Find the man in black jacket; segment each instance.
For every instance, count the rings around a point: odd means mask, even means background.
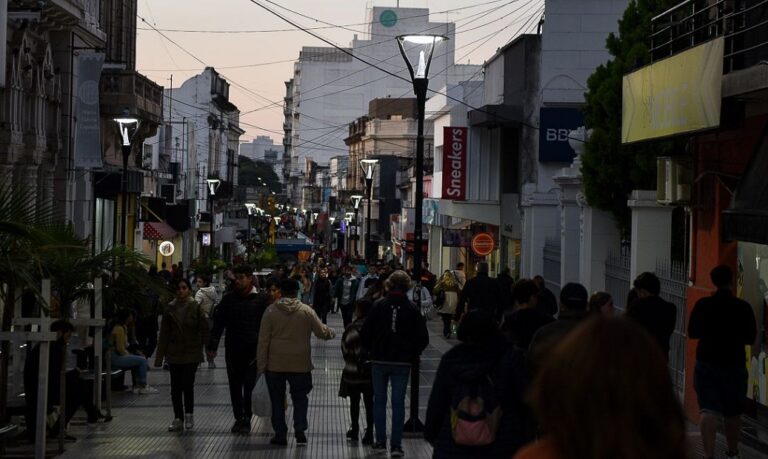
[[[392,419],[391,452],[393,457],[401,457],[403,452],[401,443],[405,416],[405,397],[411,363],[417,359],[429,343],[427,327],[418,308],[408,300],[407,293],[411,284],[410,277],[404,271],[398,270],[391,274],[386,281],[387,296],[376,303],[367,318],[360,332],[362,346],[369,351],[374,397],[374,420],[376,440],[374,451],[386,451],[386,409],[388,381],[392,383]]]
[[[697,301],[691,313],[688,330],[688,338],[698,339],[694,377],[694,384],[701,413],[700,427],[705,458],[713,458],[715,454],[715,441],[720,417],[724,418],[725,431],[728,449],[725,457],[738,457],[738,448],[740,433],[740,417],[748,384],[748,373],[745,366],[746,357],[745,346],[754,344],[757,334],[756,321],[750,304],[734,296],[731,290],[733,272],[728,266],[720,265],[711,270],[710,277],[717,290],[713,295]]]
[[[629,305],[626,313],[627,317],[635,321],[654,337],[668,359],[670,347],[670,339],[675,328],[677,313],[677,309],[675,305],[659,297],[661,286],[660,281],[655,274],[648,272],[643,272],[633,282],[638,298]]]
[[[469,310],[478,309],[482,309],[488,312],[497,322],[501,322],[502,314],[503,310],[501,306],[503,296],[497,280],[489,277],[489,266],[487,262],[480,262],[477,266],[477,276],[467,281],[461,293],[456,310],[456,314],[457,320],[460,320],[461,316]]]
[[[207,347],[208,360],[215,358],[222,333],[226,330],[225,343],[226,353],[225,358],[231,399],[235,423],[230,431],[234,433],[249,433],[251,429],[251,395],[257,379],[256,352],[258,344],[258,335],[263,315],[270,302],[266,294],[260,293],[254,288],[252,270],[250,266],[240,265],[234,269],[235,279],[234,290],[224,296],[215,310],[210,338]]]

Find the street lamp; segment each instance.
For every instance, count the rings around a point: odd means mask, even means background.
[[[358,212],[360,203],[363,198],[363,195],[352,195],[351,198],[354,210],[354,218],[353,222],[354,234],[354,238],[355,256],[357,257],[359,256],[358,247],[359,234],[358,219]]]
[[[138,129],[140,121],[136,118],[126,116],[112,119],[117,123],[120,132],[121,142],[122,164],[121,197],[121,220],[120,243],[123,247],[126,243],[127,223],[127,189],[128,181],[127,172],[128,162],[132,148],[131,143]]]
[[[251,241],[251,217],[259,211],[258,207],[253,203],[244,203],[248,213],[247,232],[246,242],[247,244],[247,252],[250,253]]]
[[[362,159],[360,162],[360,166],[363,171],[366,186],[367,204],[367,214],[366,231],[364,253],[366,261],[370,262],[372,257],[370,248],[371,216],[371,206],[373,191],[373,177],[375,168],[378,162],[378,159]]]
[[[412,82],[417,101],[418,116],[415,171],[414,234],[414,245],[413,268],[415,280],[414,301],[419,308],[421,303],[422,245],[423,180],[424,144],[424,126],[426,97],[428,88],[428,75],[435,47],[442,41],[447,40],[446,36],[420,34],[418,35],[402,35],[397,37],[398,46],[407,66]],[[413,363],[411,374],[411,390],[410,419],[405,423],[404,430],[411,432],[421,432],[424,427],[419,418],[419,357]],[[406,51],[406,43],[410,44],[409,50],[419,50],[418,61],[415,71]]]
[[[213,261],[213,256],[215,252],[215,217],[214,213],[215,211],[215,207],[214,203],[216,191],[217,191],[221,183],[219,179],[206,179],[209,191],[210,215],[210,231],[211,237],[209,253],[209,262]]]

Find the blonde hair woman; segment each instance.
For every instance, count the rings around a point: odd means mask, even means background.
[[[459,281],[455,275],[450,269],[445,271],[435,286],[433,292],[436,298],[435,304],[444,323],[443,334],[446,339],[450,338],[452,334],[452,320],[455,314],[461,289]]]

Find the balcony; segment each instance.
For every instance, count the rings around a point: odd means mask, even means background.
[[[656,61],[676,54],[718,37],[724,37],[725,45],[723,73],[727,74],[759,65],[768,58],[768,0],[710,0],[706,2],[699,0],[687,0],[653,18],[650,45],[652,60]]]
[[[139,73],[131,70],[119,70],[105,69],[102,73],[100,87],[102,116],[121,116],[126,108],[133,114],[145,121],[157,125],[161,124],[162,120],[163,88]]]

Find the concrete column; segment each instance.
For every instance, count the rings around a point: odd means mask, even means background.
[[[536,192],[534,184],[526,184],[524,188],[521,204],[524,215],[524,231],[521,252],[521,277],[529,278],[543,273],[543,250],[547,237],[556,237],[558,230],[558,198],[555,192],[546,193]]]
[[[582,216],[580,271],[580,282],[591,292],[605,290],[605,262],[610,250],[619,249],[621,241],[620,232],[611,214],[585,205],[587,200],[583,199]]]
[[[656,267],[656,260],[660,258],[669,258],[671,250],[671,229],[673,208],[657,204],[655,190],[634,190],[627,204],[632,209],[631,244],[631,266],[630,273],[631,279],[635,279],[637,275],[645,271],[654,272]]]
[[[560,188],[559,204],[560,222],[561,260],[560,282],[561,286],[569,282],[579,282],[580,276],[581,209],[578,203],[577,199],[581,189],[581,179],[579,171],[568,168],[563,170],[561,174],[553,178]]]

